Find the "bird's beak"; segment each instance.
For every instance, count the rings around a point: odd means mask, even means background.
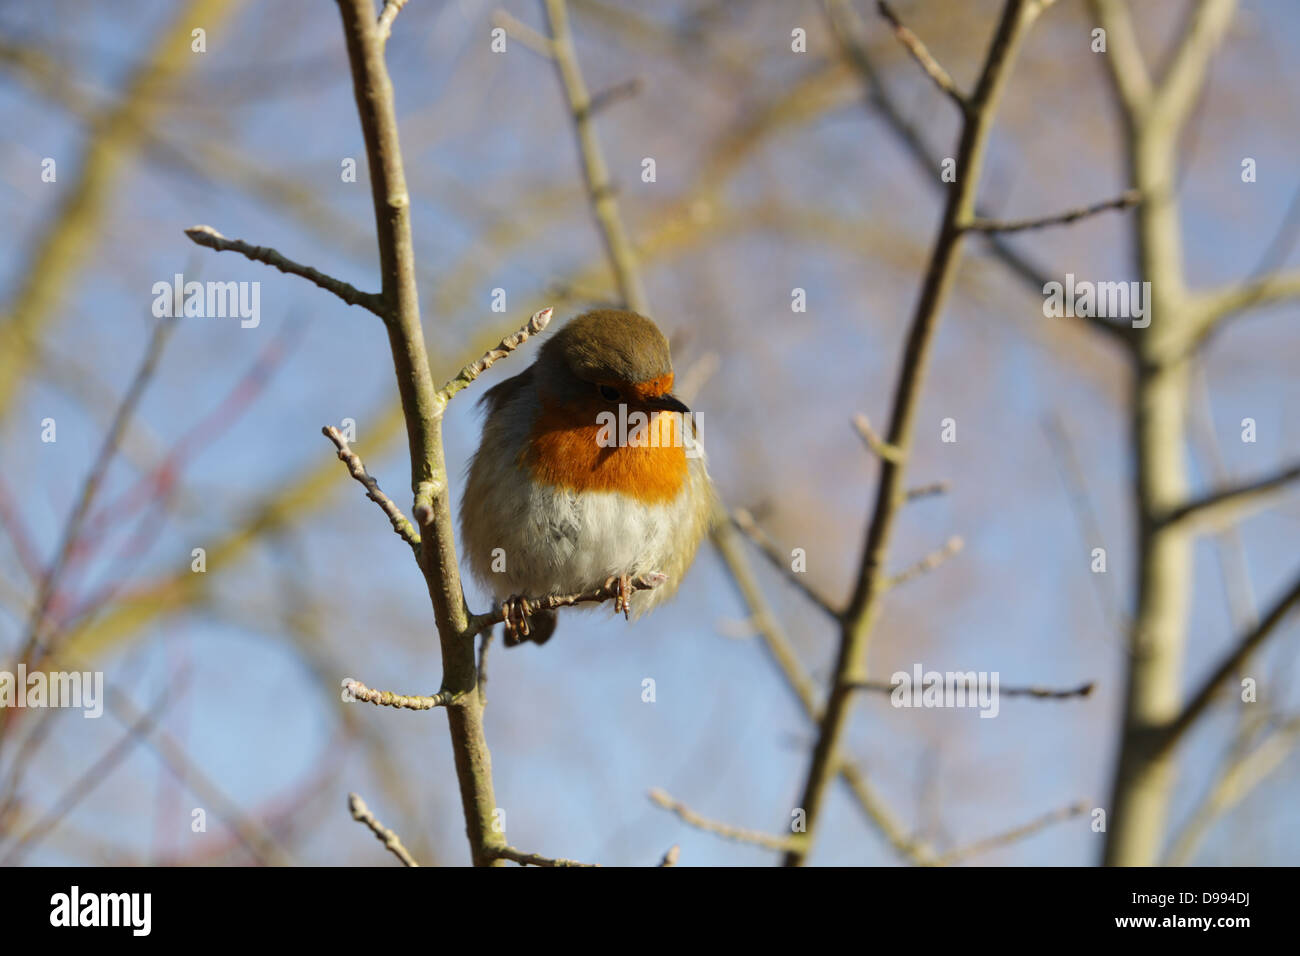
[[[678,412],[684,415],[691,415],[689,407],[675,397],[670,394],[666,394],[655,398],[649,399],[645,404],[652,408]]]

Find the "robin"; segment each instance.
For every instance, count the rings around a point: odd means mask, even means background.
[[[489,390],[480,401],[488,409],[480,445],[472,460],[461,508],[463,539],[471,570],[502,605],[506,644],[545,643],[556,630],[556,611],[530,608],[525,597],[576,593],[604,586],[617,591],[615,609],[636,616],[669,599],[692,562],[710,521],[713,492],[691,410],[671,394],[674,378],[667,339],[649,318],[625,310],[596,310],[572,319],[543,345],[533,366]],[[632,591],[632,578],[655,571],[667,577],[657,588]]]

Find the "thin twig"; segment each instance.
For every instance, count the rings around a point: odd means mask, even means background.
[[[1164,524],[1169,526],[1189,520],[1197,525],[1211,525],[1242,517],[1243,513],[1265,505],[1277,494],[1285,490],[1287,485],[1300,479],[1300,465],[1293,465],[1269,477],[1240,485],[1218,490],[1175,509],[1164,518]]]
[[[341,685],[353,699],[380,706],[423,711],[445,706],[453,700],[453,695],[445,693],[429,696],[396,694],[392,692],[372,689],[361,682],[351,678],[345,678]]]
[[[951,77],[932,55],[921,40],[903,24],[885,0],[878,0],[878,11],[892,25],[895,35],[940,90],[955,102],[961,111],[965,113],[969,105],[967,98],[956,86]]]
[[[675,844],[665,852],[659,864],[659,868],[668,868],[676,866],[680,856],[680,846]]]
[[[553,59],[555,55],[554,43],[550,39],[504,10],[496,10],[492,16],[492,21],[495,26],[505,30],[507,35],[521,43],[530,50],[545,59]]]
[[[385,5],[378,19],[377,26],[377,32],[381,42],[387,41],[390,37],[393,23],[396,17],[409,0],[385,0]]]
[[[727,840],[759,846],[778,851],[787,851],[800,842],[797,837],[784,837],[774,836],[763,832],[745,829],[705,818],[659,789],[654,789],[649,792],[650,799],[659,806],[673,813],[685,823],[698,829],[715,834]]]
[[[546,328],[552,317],[554,311],[550,306],[533,314],[528,322],[519,330],[503,339],[495,348],[491,349],[478,359],[462,368],[459,373],[439,390],[438,396],[444,404],[460,391],[470,385],[475,379],[499,360],[518,348],[532,336],[540,333]]]
[[[1107,211],[1128,209],[1138,204],[1142,196],[1135,190],[1130,190],[1115,198],[1085,206],[1073,208],[1064,212],[1044,217],[1006,220],[976,218],[964,227],[967,231],[987,233],[1005,233],[1029,230],[1067,224]]]
[[[613,581],[592,589],[565,595],[556,594],[524,598],[530,613],[585,603],[601,603],[620,596],[617,581]],[[649,590],[657,587],[667,581],[667,575],[657,572],[648,572],[630,580],[629,591]],[[469,630],[476,633],[502,620],[502,612],[497,610],[470,616]]]
[[[946,481],[941,481],[912,488],[907,491],[906,495],[907,501],[911,502],[922,499],[947,494],[950,489],[950,484]]]
[[[901,450],[882,439],[874,429],[866,415],[859,413],[853,417],[852,424],[864,442],[871,451],[884,461],[894,463],[900,462],[903,456]]]
[[[1157,734],[1155,752],[1163,752],[1174,746],[1186,731],[1201,715],[1238,670],[1242,662],[1254,652],[1281,624],[1300,603],[1300,576],[1264,616],[1256,627],[1241,637],[1194,693],[1178,716]]]
[[[185,230],[185,234],[196,244],[218,251],[231,251],[239,253],[249,259],[269,265],[284,273],[300,276],[335,295],[350,305],[358,305],[385,319],[386,309],[382,296],[361,291],[347,283],[327,275],[311,267],[289,260],[273,248],[256,246],[239,239],[229,239],[207,225],[197,225]]]
[[[418,863],[405,847],[396,833],[382,824],[369,809],[361,797],[355,793],[350,793],[348,799],[349,810],[353,819],[366,825],[381,843],[407,867],[419,867]]]
[[[381,490],[376,479],[367,472],[361,459],[351,448],[340,430],[333,426],[324,426],[321,432],[333,442],[338,452],[338,458],[346,464],[350,475],[365,487],[368,498],[378,504],[390,521],[395,532],[413,548],[418,562],[420,553],[420,538],[419,534],[397,505]]]
[[[493,852],[498,859],[510,860],[519,864],[543,867],[559,867],[598,868],[600,864],[585,863],[563,858],[549,858],[537,854],[523,852],[509,845],[495,848]]]
[[[737,508],[731,514],[731,518],[737,528],[749,538],[774,567],[815,605],[833,619],[838,620],[840,612],[831,601],[806,581],[806,572],[796,572],[791,569],[787,553],[781,550],[764,532],[747,509]]]
[[[1000,696],[1013,697],[1029,697],[1043,699],[1065,699],[1089,697],[1095,688],[1095,682],[1090,681],[1077,687],[1061,689],[1038,686],[1004,687],[999,686],[996,693]],[[890,682],[866,680],[853,682],[849,685],[854,689],[885,694],[891,694],[900,686]]]
[[[1068,806],[1052,811],[1011,830],[984,839],[941,855],[934,863],[939,866],[947,866],[960,861],[1019,841],[1051,825],[1068,820],[1088,812],[1089,807],[1086,802],[1081,801]]]
[[[909,581],[940,566],[946,561],[960,552],[964,546],[964,540],[958,536],[952,536],[943,547],[931,553],[913,565],[893,576],[886,582],[886,587],[891,589]]]

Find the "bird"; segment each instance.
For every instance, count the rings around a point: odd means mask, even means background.
[[[715,495],[700,442],[700,418],[672,394],[674,379],[668,341],[651,318],[621,309],[596,309],[573,318],[545,341],[531,367],[487,391],[479,403],[487,409],[480,443],[470,462],[460,509],[462,536],[471,573],[500,604],[507,646],[546,642],[555,633],[557,611],[529,604],[528,598],[579,593],[602,587],[615,591],[615,610],[630,619],[663,603],[676,591],[710,525]],[[654,574],[658,586],[633,588],[634,578]]]

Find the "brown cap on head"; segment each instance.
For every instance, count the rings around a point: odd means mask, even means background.
[[[630,311],[603,309],[588,312],[569,321],[541,349],[538,364],[561,363],[577,378],[590,383],[638,384],[663,379],[673,374],[667,339],[650,319]]]

